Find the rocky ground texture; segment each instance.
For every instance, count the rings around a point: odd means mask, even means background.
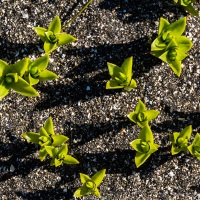
[[[12,92],[0,102],[0,198],[9,200],[18,199],[73,199],[73,192],[80,187],[79,172],[91,175],[102,169],[106,169],[106,176],[99,189],[103,200],[128,200],[133,199],[144,200],[166,200],[170,199],[179,200],[200,200],[200,163],[197,159],[186,152],[173,157],[170,153],[171,144],[168,137],[170,133],[179,132],[188,125],[192,125],[193,129],[192,140],[196,132],[200,132],[200,39],[200,19],[187,14],[180,6],[175,5],[173,1],[145,0],[94,0],[86,11],[64,30],[77,38],[77,42],[62,47],[51,54],[51,62],[48,68],[59,75],[59,79],[38,84],[36,88],[41,96],[36,98],[28,98]],[[46,0],[0,0],[0,59],[12,64],[19,59],[27,57],[33,59],[39,57],[42,53],[43,44],[33,30],[34,26],[48,27],[49,23],[58,14],[64,24],[79,11],[86,1]],[[183,62],[183,69],[180,79],[170,70],[169,66],[149,54],[150,48],[149,39],[156,36],[158,30],[159,18],[163,17],[172,22],[187,15],[187,27],[184,34],[192,40],[193,46],[188,56]],[[69,153],[80,161],[80,165],[63,165],[57,168],[49,166],[50,158],[41,163],[38,157],[38,146],[27,142],[21,136],[22,132],[33,131],[37,132],[49,116],[52,116],[56,133],[61,133],[69,137]],[[148,109],[160,110],[160,116],[150,124],[155,137],[155,142],[160,145],[159,150],[152,155],[144,165],[137,169],[133,161],[135,154],[128,143],[137,138],[141,129],[127,118],[127,114],[133,111],[139,99],[145,102]],[[119,65],[129,56],[133,56],[133,77],[137,83],[138,87],[130,92],[119,90],[105,90],[105,84],[110,78],[106,63],[111,62]],[[200,4],[195,2],[194,7],[200,12]],[[87,200],[98,199],[92,196],[83,198]]]

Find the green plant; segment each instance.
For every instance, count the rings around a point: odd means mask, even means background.
[[[190,155],[196,156],[199,161],[200,159],[200,135],[198,132],[195,136],[195,137],[191,145],[187,147],[188,151],[192,154]]]
[[[85,196],[89,194],[92,194],[98,196],[96,197],[100,197],[100,193],[97,187],[100,185],[105,175],[106,169],[104,169],[99,171],[90,178],[88,175],[80,173],[80,176],[81,182],[83,185],[75,191],[74,196],[75,197],[80,197]]]
[[[77,39],[72,36],[72,35],[61,32],[61,22],[59,16],[56,16],[51,22],[48,28],[48,29],[41,27],[34,27],[34,29],[37,34],[44,43],[44,50],[46,53],[50,53],[51,52],[60,46],[63,45],[73,42]]]
[[[137,123],[140,127],[144,127],[144,126],[148,125],[149,121],[156,118],[159,114],[160,112],[156,110],[147,110],[147,109],[144,103],[140,100],[139,101],[136,106],[135,111],[132,112],[127,115],[128,118],[135,123]]]
[[[123,88],[127,91],[131,91],[132,89],[137,87],[136,81],[133,79],[132,78],[132,69],[133,57],[128,57],[123,63],[121,67],[118,67],[117,65],[107,62],[109,73],[110,74],[112,79],[108,81],[106,85],[106,89],[116,89]]]
[[[180,132],[174,132],[174,133],[169,135],[169,137],[172,143],[171,154],[174,155],[179,153],[179,152],[187,150],[188,145],[188,141],[191,135],[192,131],[192,126],[190,125],[185,128]]]
[[[50,165],[51,166],[55,165],[55,167],[59,166],[63,163],[68,164],[79,164],[79,161],[73,157],[69,155],[67,155],[68,153],[68,146],[67,144],[63,144],[60,148],[61,149],[56,148],[52,146],[45,146],[45,148],[47,152],[52,159]]]
[[[57,146],[61,145],[66,142],[69,138],[63,135],[55,135],[54,130],[52,119],[50,116],[45,122],[44,126],[40,128],[40,129],[39,133],[31,132],[27,132],[22,134],[22,138],[23,137],[30,142],[41,145],[40,146],[39,157],[42,162],[46,157],[48,153],[47,152],[45,148],[45,146]]]
[[[139,135],[139,139],[133,140],[130,144],[130,145],[133,149],[137,151],[136,154],[135,159],[135,163],[137,168],[141,166],[150,156],[153,153],[158,150],[159,146],[159,145],[154,143],[154,139],[153,134],[149,126],[148,125],[144,127],[143,127]]]
[[[181,36],[185,29],[186,25],[186,17],[185,17],[178,20],[171,24],[165,19],[164,18],[160,18],[160,22],[159,26],[158,37],[152,42],[151,47],[151,54],[159,58],[163,61],[169,64],[169,65],[174,72],[177,76],[180,76],[182,69],[181,65],[181,61],[187,56],[186,52],[190,50],[193,44],[192,43],[189,39],[184,36]]]
[[[59,77],[54,73],[46,69],[49,61],[49,56],[47,55],[44,56],[39,58],[34,61],[31,61],[29,58],[29,63],[27,72],[24,75],[24,79],[31,85],[37,84],[39,82],[49,80],[53,80]]]
[[[14,64],[9,65],[9,64],[2,60],[0,60],[0,99],[1,99],[7,95],[10,91],[12,89],[18,93],[23,95],[26,96],[32,97],[36,96],[40,96],[39,95],[36,90],[25,81],[22,77],[27,69],[28,65],[28,59],[24,59],[20,61],[19,61]]]
[[[196,11],[192,5],[192,3],[196,2],[196,0],[174,0],[174,2],[182,6],[183,6],[183,8],[191,14],[195,16],[199,16],[198,11]]]

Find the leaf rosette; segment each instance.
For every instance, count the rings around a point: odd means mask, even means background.
[[[41,127],[39,133],[31,132],[27,132],[22,134],[22,138],[23,137],[30,142],[40,145],[39,157],[42,162],[46,157],[48,154],[45,148],[47,146],[57,146],[61,145],[67,141],[69,140],[69,138],[63,135],[56,135],[54,131],[53,122],[51,117],[49,117],[46,121],[43,127]]]
[[[24,78],[25,80],[31,84],[29,85],[34,85],[38,83],[39,82],[50,80],[53,80],[59,77],[54,73],[46,69],[48,65],[49,60],[49,56],[47,55],[44,56],[39,58],[34,61],[31,61],[29,58],[29,62],[28,71],[25,73]]]
[[[52,146],[45,146],[45,148],[47,152],[52,159],[50,165],[50,166],[54,166],[54,164],[56,168],[57,167],[64,163],[67,164],[79,164],[79,161],[73,157],[69,155],[68,154],[68,146],[67,144],[63,144],[60,148],[61,149],[56,148]]]
[[[159,145],[154,143],[153,133],[152,132],[149,126],[148,125],[144,127],[143,127],[139,135],[139,139],[133,140],[130,144],[130,145],[133,149],[137,151],[136,154],[135,159],[135,163],[137,168],[141,166],[150,156],[153,153],[158,150],[159,146]]]
[[[108,62],[107,64],[109,72],[110,75],[112,79],[107,82],[106,85],[106,89],[117,89],[124,88],[124,90],[129,91],[133,90],[132,89],[137,87],[136,81],[133,79],[132,78],[132,67],[133,59],[132,57],[128,57],[123,63],[121,67],[118,66],[114,64]]]
[[[192,131],[192,126],[190,125],[185,128],[180,132],[174,132],[174,133],[169,135],[169,137],[172,143],[171,154],[174,155],[179,153],[179,152],[187,150],[188,144],[188,140],[190,139]]]
[[[196,156],[199,161],[200,159],[200,135],[198,132],[195,136],[195,137],[191,145],[187,147],[188,151],[192,154],[190,155]]]
[[[48,29],[41,27],[34,27],[34,29],[37,34],[44,43],[44,50],[46,53],[50,53],[51,52],[57,48],[63,45],[68,44],[72,42],[76,41],[76,38],[69,34],[61,32],[61,22],[59,16],[56,16],[51,22],[48,28]]]
[[[84,184],[74,192],[74,197],[80,197],[85,196],[91,194],[95,195],[100,198],[100,193],[97,187],[101,184],[105,175],[106,169],[104,169],[99,171],[90,178],[88,175],[81,173],[80,174],[81,183]]]
[[[158,116],[160,112],[155,110],[147,110],[147,109],[144,103],[140,100],[139,101],[136,106],[135,111],[132,112],[127,115],[128,118],[133,122],[137,124],[141,127],[145,127],[144,126],[148,125],[149,121],[153,120],[154,119]]]
[[[0,60],[0,99],[1,99],[7,95],[10,91],[12,89],[18,93],[22,95],[32,97],[39,96],[39,95],[35,89],[27,82],[22,78],[22,77],[27,69],[28,65],[28,60],[27,58],[10,65],[2,60]]]

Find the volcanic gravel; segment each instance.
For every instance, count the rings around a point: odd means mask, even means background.
[[[33,98],[23,97],[13,91],[0,102],[0,196],[3,200],[26,199],[41,199],[47,200],[54,199],[74,199],[73,194],[80,185],[79,173],[84,173],[90,176],[102,169],[106,169],[106,176],[99,188],[103,200],[196,200],[200,199],[200,162],[186,151],[175,156],[170,155],[171,143],[168,136],[174,132],[179,132],[188,125],[192,125],[193,129],[191,142],[197,132],[200,132],[200,76],[200,19],[186,13],[182,8],[171,1],[147,0],[94,0],[88,8],[70,25],[64,31],[77,37],[77,42],[63,46],[52,53],[48,69],[59,75],[59,79],[40,83],[36,87],[41,97]],[[26,57],[34,59],[44,54],[43,49],[43,44],[33,30],[34,26],[48,27],[50,21],[58,14],[65,25],[82,7],[87,1],[51,0],[0,0],[0,58],[10,64]],[[159,21],[160,16],[168,19],[171,23],[187,15],[187,27],[184,34],[193,41],[193,46],[188,56],[183,62],[183,69],[180,79],[172,72],[168,65],[150,54],[150,46],[148,40],[157,36]],[[80,161],[80,165],[63,165],[59,167],[50,167],[50,158],[41,163],[38,157],[39,146],[29,143],[20,135],[24,132],[37,132],[49,116],[52,116],[56,133],[60,133],[69,137],[69,153]],[[150,123],[156,142],[160,147],[147,161],[144,165],[137,169],[134,163],[135,152],[128,144],[139,136],[140,128],[128,119],[126,115],[134,110],[139,98],[145,103],[148,109],[154,109],[160,111],[160,115]],[[133,55],[133,77],[137,83],[138,87],[130,92],[122,90],[105,90],[105,84],[110,78],[107,67],[107,61],[121,66],[124,60]],[[89,200],[98,199],[90,195],[82,199]],[[200,4],[196,2],[194,6],[199,12]]]

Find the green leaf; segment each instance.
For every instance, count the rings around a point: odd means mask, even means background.
[[[39,96],[39,95],[36,90],[23,79],[20,77],[18,77],[18,81],[10,84],[11,88],[20,94],[25,95],[23,96],[35,97]]]
[[[39,157],[42,162],[46,157],[48,154],[45,148],[46,147],[41,147],[40,151],[39,152]]]
[[[79,161],[73,157],[69,155],[66,155],[63,161],[63,163],[68,164],[79,164]]]
[[[50,43],[49,41],[45,41],[44,46],[45,53],[49,53],[57,48],[57,44],[55,43]]]
[[[33,78],[29,72],[28,77],[28,82],[30,85],[34,85],[38,83],[39,81],[39,79],[37,78]]]
[[[49,117],[45,122],[44,127],[45,131],[49,134],[47,135],[55,135],[54,131],[53,120],[52,122],[52,117]]]
[[[45,146],[45,149],[51,158],[55,158],[56,157],[57,151],[55,147],[51,146]]]
[[[49,137],[49,135],[46,130],[42,127],[40,129],[40,136],[44,136]]]
[[[163,42],[162,37],[163,36],[159,36],[152,42],[151,47],[151,51],[162,51],[160,50],[164,51],[162,50],[166,49],[167,45]]]
[[[145,153],[143,153],[137,152],[135,158],[135,163],[137,168],[138,168],[149,158],[151,154]]]
[[[120,85],[119,85],[117,81],[115,80],[109,80],[106,84],[106,89],[120,89],[125,87]]]
[[[86,186],[82,186],[76,190],[74,194],[74,197],[80,197],[88,195],[90,192],[90,190],[89,192]]]
[[[127,82],[130,83],[132,76],[132,71],[133,57],[132,56],[128,58],[123,62],[123,63],[121,67],[121,68],[126,76],[127,76]]]
[[[190,50],[193,45],[193,44],[190,40],[189,38],[188,40],[188,38],[184,36],[179,36],[181,37],[177,37],[176,40],[177,43],[180,50],[184,53],[185,53]]]
[[[63,135],[51,135],[51,136],[53,140],[52,146],[53,145],[54,146],[58,146],[64,143],[69,140],[69,138]]]
[[[144,126],[148,126],[148,120],[147,120],[140,122],[141,121],[137,121],[138,127],[139,125],[142,129]]]
[[[10,68],[13,73],[17,73],[19,76],[23,76],[24,73],[26,73],[24,72],[28,70],[29,59],[27,58],[26,58],[22,60],[15,63],[16,64],[9,65]]]
[[[54,73],[48,70],[43,70],[45,71],[40,72],[39,79],[40,83],[42,81],[50,80],[53,80],[59,77]]]
[[[156,118],[160,113],[159,111],[155,110],[148,110],[144,112],[146,113],[145,114],[146,116],[148,121],[149,121]]]
[[[67,144],[63,144],[58,151],[58,154],[62,154],[61,153],[65,155],[66,154],[68,153],[68,145]]]
[[[59,16],[56,16],[51,22],[48,28],[48,31],[52,31],[55,35],[56,34],[61,32],[61,22]]]
[[[39,58],[32,62],[30,66],[29,65],[29,70],[34,67],[36,67],[41,71],[45,70],[47,68],[49,60],[49,56],[48,55],[44,55],[46,56],[43,56]]]
[[[32,142],[36,144],[39,144],[39,139],[40,135],[38,133],[32,132],[25,132],[27,133],[22,133],[24,134],[20,135],[30,142]]]
[[[189,139],[191,137],[192,129],[192,125],[188,125],[190,126],[185,127],[180,133],[179,137],[181,137],[185,139],[185,138]]]
[[[181,36],[184,31],[186,27],[186,17],[182,17],[184,18],[181,18],[168,26],[165,30],[165,32],[170,31],[170,34],[175,37],[177,37]]]
[[[123,73],[122,69],[116,65],[108,62],[107,64],[110,76],[114,79],[117,75],[118,77],[118,75],[120,72]]]
[[[44,43],[46,40],[45,31],[46,33],[47,29],[40,27],[34,27],[34,29],[36,33],[40,38]]]
[[[0,100],[6,96],[10,91],[10,87],[9,84],[6,83],[4,79],[0,84]]]
[[[135,113],[143,112],[147,110],[145,104],[140,100],[139,100],[136,106]]]
[[[133,112],[130,113],[126,116],[133,122],[137,123],[137,119],[136,116],[137,118],[137,113]]]
[[[197,12],[191,4],[190,4],[187,6],[183,8],[191,14],[195,16],[199,17],[199,15],[198,10]]]
[[[106,172],[106,169],[102,169],[104,170],[101,170],[94,174],[91,178],[94,182],[96,185],[97,188],[101,183],[102,182]]]
[[[159,26],[158,35],[160,35],[164,29],[166,29],[170,24],[167,20],[161,17],[160,19]]]
[[[200,159],[200,153],[198,156],[197,152],[195,152],[194,146],[196,146],[200,148],[200,135],[198,132],[195,136],[195,137],[191,145],[187,147],[188,151],[192,154],[190,155],[197,156],[198,159]]]
[[[58,46],[64,45],[69,43],[77,41],[76,40],[76,38],[69,34],[63,33],[59,33],[61,34],[56,35],[58,39]]]
[[[5,77],[5,74],[7,74],[9,70],[9,67],[6,71],[6,69],[8,65],[5,61],[1,60],[0,61],[0,81],[4,75]]]
[[[187,57],[188,55],[182,52],[180,48],[180,51],[178,48],[177,53],[176,60],[179,61],[181,61]]]
[[[177,76],[180,77],[182,70],[182,68],[181,61],[176,60],[174,61],[173,61],[170,63],[169,64],[170,67]]]
[[[151,154],[158,150],[159,146],[158,144],[153,143],[149,143],[150,149],[148,152],[150,154]]]
[[[54,160],[55,166],[56,167],[60,166],[60,165],[64,162],[55,158]]]
[[[137,88],[137,84],[135,80],[133,79],[132,79],[130,84],[129,87],[133,88]]]
[[[160,57],[159,55],[159,59],[160,59],[165,62],[169,63],[168,56],[168,52],[170,51],[165,51]]]
[[[101,196],[99,191],[98,188],[95,188],[94,195],[95,195],[100,198]]]
[[[93,180],[87,175],[82,173],[80,173],[80,179],[82,184],[84,184],[88,181],[89,181]]]
[[[143,153],[143,151],[141,147],[141,141],[143,140],[139,139],[134,139],[136,140],[133,140],[130,144],[131,147],[138,152]]]
[[[152,132],[149,126],[144,126],[141,131],[139,135],[139,139],[141,139],[146,142],[149,142],[154,143],[153,133]]]

